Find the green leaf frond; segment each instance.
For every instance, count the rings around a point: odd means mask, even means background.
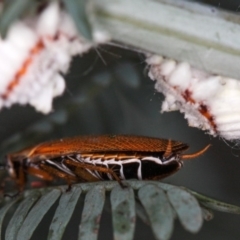
[[[16,199],[3,199],[0,211],[0,225],[1,235],[6,237],[3,239],[33,239],[34,233],[44,218],[44,216],[54,209],[48,228],[48,235],[41,237],[45,239],[63,239],[65,230],[70,227],[72,231],[78,232],[78,239],[98,239],[98,235],[102,224],[106,224],[101,219],[102,214],[106,211],[110,212],[112,219],[113,233],[114,239],[133,239],[138,218],[150,226],[156,239],[170,239],[174,228],[174,219],[178,218],[183,227],[189,232],[194,233],[199,231],[206,216],[206,211],[217,210],[231,213],[240,214],[240,207],[235,206],[218,201],[184,188],[158,182],[150,181],[133,181],[125,181],[126,188],[122,188],[115,182],[82,183],[74,185],[70,191],[66,192],[66,186],[49,188],[37,190],[28,190],[21,194]],[[78,211],[78,203],[82,208],[81,214],[76,215],[78,226],[71,226],[71,220],[75,212]],[[104,202],[110,202],[109,210]],[[3,222],[7,222],[7,227],[3,229]]]

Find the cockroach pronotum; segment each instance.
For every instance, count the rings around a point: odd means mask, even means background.
[[[105,180],[116,180],[123,187],[122,180],[128,179],[151,180],[158,180],[167,177],[180,169],[183,165],[183,160],[198,157],[208,149],[210,145],[195,153],[191,154],[181,154],[188,149],[188,145],[178,141],[139,136],[115,135],[103,135],[101,136],[83,136],[63,139],[42,143],[32,147],[7,155],[7,168],[10,176],[17,184],[19,191],[23,190],[27,180],[27,174],[32,175],[46,181],[52,181],[56,178],[60,178],[66,180],[70,189],[71,184],[77,182],[89,182]]]

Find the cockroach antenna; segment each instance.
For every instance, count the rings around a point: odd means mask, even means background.
[[[195,153],[191,154],[182,155],[181,159],[185,159],[183,160],[195,158],[201,155],[206,152],[211,145],[210,143],[209,145],[208,145],[201,150]]]

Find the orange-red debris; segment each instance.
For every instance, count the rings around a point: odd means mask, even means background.
[[[35,46],[30,50],[29,56],[24,62],[21,68],[16,74],[14,78],[9,84],[7,87],[6,92],[1,95],[3,96],[0,96],[4,99],[7,99],[9,95],[13,90],[19,83],[21,79],[26,73],[28,71],[29,67],[33,61],[34,55],[36,55],[44,48],[44,44],[43,44],[42,40],[39,40]]]

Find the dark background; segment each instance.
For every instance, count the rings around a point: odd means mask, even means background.
[[[175,112],[161,114],[160,112],[163,96],[154,90],[154,82],[147,77],[147,68],[142,54],[121,48],[106,46],[102,46],[79,58],[75,58],[66,78],[67,89],[62,97],[54,100],[54,112],[47,116],[37,113],[29,106],[23,107],[15,106],[10,109],[3,109],[0,114],[0,134],[2,161],[4,161],[3,156],[7,152],[42,141],[69,136],[96,134],[131,134],[142,135],[179,140],[190,145],[189,152],[195,152],[211,142],[212,146],[208,152],[199,158],[186,162],[183,169],[174,175],[164,180],[165,182],[180,186],[184,186],[198,192],[226,202],[240,206],[240,192],[239,188],[240,182],[240,149],[237,143],[228,143],[218,137],[214,138],[195,128],[188,127],[187,123],[182,114]],[[205,222],[201,231],[195,235],[186,232],[177,221],[172,239],[217,239],[221,240],[230,239],[239,239],[239,229],[240,217],[236,215],[215,212],[215,218],[209,222]],[[138,221],[136,239],[152,239],[152,233],[148,227],[143,227]],[[209,1],[215,6],[225,7],[234,11],[238,11],[238,1]],[[101,230],[101,239],[112,238],[109,232],[110,220],[106,213]]]

